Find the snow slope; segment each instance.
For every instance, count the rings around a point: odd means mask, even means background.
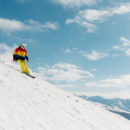
[[[40,77],[33,79],[23,74],[18,71],[19,66],[12,64],[2,63],[4,62],[0,61],[0,130],[130,130],[130,122],[124,118],[120,116],[110,112],[88,101],[87,102],[64,91],[52,85],[45,81]]]

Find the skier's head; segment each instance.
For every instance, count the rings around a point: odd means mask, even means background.
[[[26,48],[27,45],[25,43],[21,43],[21,48]]]

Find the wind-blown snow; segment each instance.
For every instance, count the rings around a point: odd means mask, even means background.
[[[87,102],[77,97],[73,96],[73,95],[58,88],[45,81],[40,77],[33,79],[23,74],[18,71],[19,65],[3,63],[1,60],[0,65],[0,130],[130,130],[130,122],[124,118],[120,116],[110,112],[90,102]]]

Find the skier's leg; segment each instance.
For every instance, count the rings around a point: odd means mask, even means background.
[[[20,64],[21,70],[23,73],[26,72],[24,65],[24,64],[23,60],[18,60],[16,61]]]
[[[30,74],[30,72],[27,66],[25,61],[23,61],[25,72],[28,74]]]

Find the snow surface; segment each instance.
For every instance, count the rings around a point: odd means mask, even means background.
[[[0,130],[130,130],[130,121],[129,121],[122,117],[106,110],[101,107],[94,104],[92,102],[86,101],[75,96],[68,92],[62,90],[56,87],[45,81],[39,76],[35,79],[33,79],[23,74],[18,71],[19,67],[18,65],[5,63],[0,60]]]

